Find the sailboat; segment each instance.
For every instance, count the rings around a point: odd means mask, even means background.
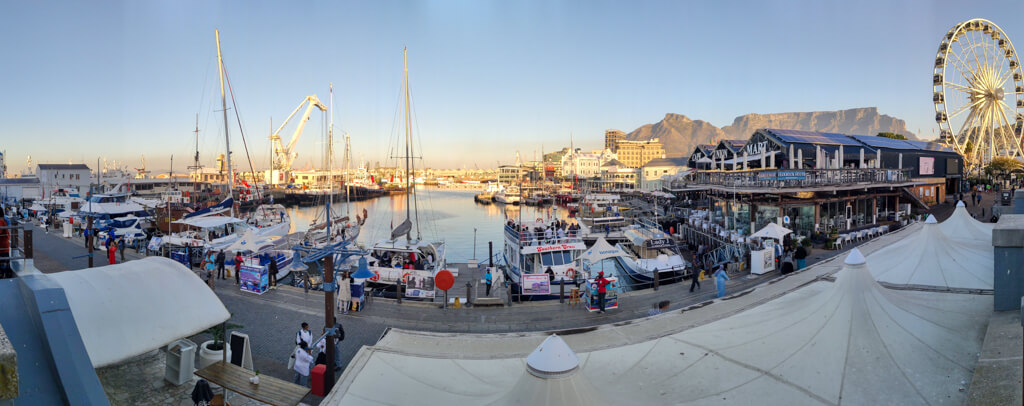
[[[364,210],[361,217],[357,215],[356,221],[351,221],[349,215],[342,216],[334,212],[333,207],[335,193],[334,186],[333,149],[333,84],[330,84],[330,122],[328,126],[327,161],[327,174],[328,191],[318,196],[324,200],[318,203],[324,205],[324,209],[314,218],[303,238],[308,245],[319,247],[343,241],[354,241],[358,236],[361,224],[368,213]],[[346,162],[348,159],[348,149],[346,148]]]
[[[390,238],[381,240],[372,245],[367,261],[373,276],[368,280],[372,284],[392,285],[396,283],[409,284],[407,296],[426,298],[433,297],[433,277],[446,266],[445,253],[446,244],[442,241],[426,241],[422,239],[418,222],[418,215],[414,218],[412,208],[413,203],[412,180],[414,171],[412,167],[412,130],[407,59],[407,49],[402,51],[404,56],[403,85],[405,108],[405,162],[406,216],[405,220],[391,231]],[[411,238],[415,222],[416,239]]]

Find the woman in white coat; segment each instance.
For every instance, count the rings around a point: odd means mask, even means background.
[[[351,287],[350,285],[352,280],[349,276],[348,272],[343,273],[338,283],[338,293],[337,298],[339,310],[346,315],[350,307],[351,299]]]

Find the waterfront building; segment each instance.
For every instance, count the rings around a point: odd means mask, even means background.
[[[690,168],[704,170],[711,169],[711,162],[712,152],[715,148],[715,145],[711,144],[698,144],[689,156],[687,164]]]
[[[645,164],[640,170],[639,189],[646,191],[658,191],[662,190],[663,183],[662,178],[668,176],[672,176],[683,170],[687,170],[687,162],[686,158],[657,158]]]
[[[618,145],[620,141],[624,140],[626,135],[623,131],[615,129],[609,129],[605,131],[605,144],[604,148],[613,152],[617,152]]]
[[[729,169],[734,170],[738,168],[737,164],[740,151],[744,148],[748,141],[740,139],[734,140],[723,140],[718,143],[711,152],[713,169]],[[723,168],[723,165],[728,165],[728,167]]]
[[[612,159],[601,166],[600,171],[600,177],[589,182],[591,189],[596,190],[625,192],[637,190],[640,177],[640,169],[628,167],[616,159]]]
[[[34,177],[22,177],[18,178],[0,178],[0,202],[12,203],[24,200],[40,199],[42,196],[42,191],[39,179]]]
[[[91,170],[86,164],[38,164],[36,173],[38,174],[39,181],[42,188],[42,198],[47,198],[55,192],[61,191],[65,191],[72,195],[84,195],[89,191],[91,180]]]
[[[616,155],[617,159],[625,165],[632,168],[639,168],[653,159],[665,157],[665,150],[657,137],[652,139],[643,141],[637,141],[621,140],[617,142],[616,147],[613,151]]]
[[[617,155],[608,149],[586,153],[578,148],[571,153],[564,156],[561,163],[562,178],[595,178],[600,177],[601,169],[602,165],[612,160],[616,159]]]

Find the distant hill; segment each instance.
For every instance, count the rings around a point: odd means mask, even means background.
[[[626,138],[632,140],[646,140],[658,137],[664,145],[667,154],[673,156],[686,156],[699,144],[716,144],[723,139],[747,139],[759,128],[773,128],[831,132],[864,135],[873,135],[885,131],[902,134],[911,139],[917,139],[911,132],[907,131],[905,121],[891,116],[879,114],[877,108],[869,107],[835,111],[778,113],[768,114],[749,114],[736,117],[731,125],[719,128],[705,121],[692,119],[680,114],[669,113],[659,122],[652,124],[646,124],[627,134]]]

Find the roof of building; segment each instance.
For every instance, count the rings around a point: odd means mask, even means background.
[[[950,153],[956,153],[953,149],[938,143],[930,141],[898,140],[884,137],[865,135],[854,135],[834,133],[797,130],[775,129],[762,129],[761,131],[783,143],[790,144],[802,144],[859,147],[872,150],[881,148],[893,150],[928,151]]]
[[[677,157],[679,158],[655,158],[643,165],[645,167],[656,167],[687,166],[687,158]]]
[[[83,164],[38,164],[38,169],[43,170],[91,170],[87,165]]]
[[[740,150],[747,144],[748,140],[746,139],[739,140],[735,139],[733,140],[723,140],[718,143],[713,149],[717,149],[722,146],[723,146],[732,152],[736,152]]]
[[[619,166],[626,166],[618,160],[616,159],[612,159],[602,165],[602,167]]]

